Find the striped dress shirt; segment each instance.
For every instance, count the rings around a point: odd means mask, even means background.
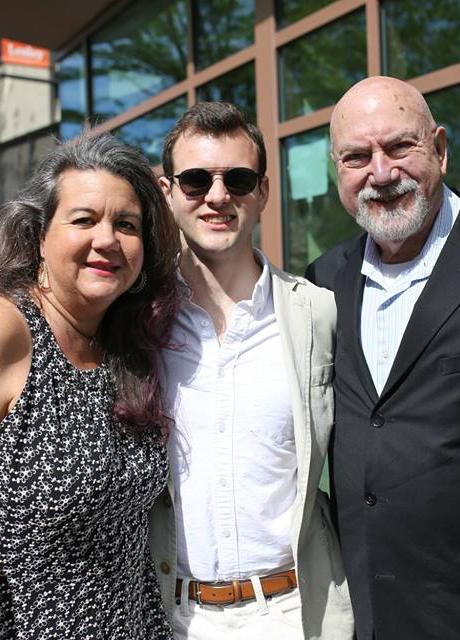
[[[444,186],[442,206],[429,235],[419,255],[412,261],[396,265],[386,265],[381,262],[378,250],[373,240],[368,235],[361,272],[366,278],[363,296],[361,319],[361,342],[365,358],[377,392],[380,395],[385,385],[413,309],[433,269],[457,217],[460,207],[460,198]]]

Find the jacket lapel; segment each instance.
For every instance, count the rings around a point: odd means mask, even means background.
[[[445,321],[460,304],[460,215],[451,232],[428,280],[414,308],[381,397],[387,395],[405,372],[412,366]]]
[[[373,404],[378,397],[362,349],[360,337],[360,322],[363,291],[365,278],[361,273],[362,263],[366,239],[366,235],[360,237],[356,248],[348,257],[348,261],[337,277],[335,291],[338,313],[340,335],[338,339],[345,345],[351,342],[349,350],[355,362],[356,374]]]
[[[294,434],[298,464],[298,475],[297,480],[299,491],[304,494],[310,467],[311,446],[310,413],[306,410],[308,403],[311,371],[310,370],[310,356],[312,341],[312,321],[309,295],[301,293],[305,285],[300,284],[295,278],[282,272],[270,265],[272,278],[274,307],[281,339],[285,367],[291,395],[294,429]]]

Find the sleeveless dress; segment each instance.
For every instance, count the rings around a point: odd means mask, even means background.
[[[45,319],[32,301],[22,299],[18,307],[28,322],[33,342],[32,364],[25,387],[13,409],[0,424],[0,640],[132,640],[171,639],[172,634],[164,612],[154,569],[149,556],[147,511],[164,487],[167,475],[166,449],[156,442],[153,434],[137,439],[127,434],[110,416],[114,390],[108,369],[104,365],[92,370],[80,370],[74,367],[61,352]]]

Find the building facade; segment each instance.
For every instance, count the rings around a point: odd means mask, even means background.
[[[344,212],[338,200],[335,171],[329,157],[328,125],[334,103],[353,83],[369,75],[386,74],[410,81],[425,95],[436,120],[448,129],[450,161],[447,183],[460,188],[460,50],[458,43],[460,28],[460,0],[122,0],[111,5],[58,52],[59,95],[62,113],[61,137],[75,136],[88,123],[99,130],[110,130],[129,143],[140,146],[154,165],[159,165],[163,137],[186,108],[200,100],[231,100],[261,127],[267,144],[271,196],[261,223],[259,243],[274,262],[294,272],[303,273],[305,265],[336,242],[359,232],[351,218]]]
[[[0,43],[0,203],[13,198],[33,169],[36,163],[53,144],[51,134],[57,135],[58,131],[59,112],[55,88],[53,67],[49,50],[33,46],[2,37]]]

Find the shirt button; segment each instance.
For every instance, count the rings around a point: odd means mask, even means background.
[[[220,433],[224,433],[225,431],[225,426],[224,424],[220,424],[219,426],[218,424],[218,430]]]
[[[383,426],[385,424],[385,420],[383,415],[376,413],[371,419],[371,426],[375,428],[379,428]]]
[[[209,321],[205,319],[202,319],[200,322],[201,326],[204,327],[208,327],[209,325]]]
[[[160,564],[160,570],[165,574],[169,574],[171,570],[169,563],[165,561],[162,561]]]
[[[219,481],[220,486],[225,487],[227,486],[227,482],[226,478],[222,477],[221,477]]]
[[[375,505],[377,501],[377,497],[372,493],[368,493],[365,497],[365,501],[368,506],[373,506]]]
[[[225,530],[223,531],[223,535],[225,538],[229,538],[230,536],[231,535],[229,530]]]
[[[225,369],[223,368],[219,368],[218,371],[218,377],[222,377],[221,378],[225,376]]]

